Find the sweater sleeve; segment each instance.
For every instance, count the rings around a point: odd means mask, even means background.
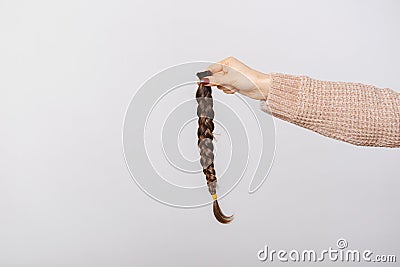
[[[271,73],[272,84],[266,101],[261,101],[261,109],[266,112],[276,117],[316,132],[325,136],[360,146],[393,147],[400,147],[400,94],[390,89],[383,89],[358,83],[321,81],[305,76],[299,76],[277,73]]]

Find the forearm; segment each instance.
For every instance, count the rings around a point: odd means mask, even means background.
[[[270,75],[272,83],[268,95],[267,102],[262,101],[262,109],[276,117],[314,131],[323,135],[357,145],[364,146],[391,147],[400,147],[400,94],[390,89],[381,89],[373,86],[356,83],[321,81],[304,76],[295,76],[286,74],[274,73]]]

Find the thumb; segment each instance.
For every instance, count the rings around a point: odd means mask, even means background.
[[[229,82],[226,76],[226,75],[217,73],[219,74],[217,74],[214,75],[205,77],[202,80],[201,78],[201,82],[207,85],[213,86],[228,85],[229,85]]]

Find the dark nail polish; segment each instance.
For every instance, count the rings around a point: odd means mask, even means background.
[[[205,77],[213,75],[212,74],[212,72],[207,70],[207,71],[200,72],[196,74],[199,79],[201,79]]]

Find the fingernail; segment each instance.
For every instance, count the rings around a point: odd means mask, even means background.
[[[208,78],[202,78],[201,81],[201,83],[205,84],[209,84],[209,82],[210,82]]]

